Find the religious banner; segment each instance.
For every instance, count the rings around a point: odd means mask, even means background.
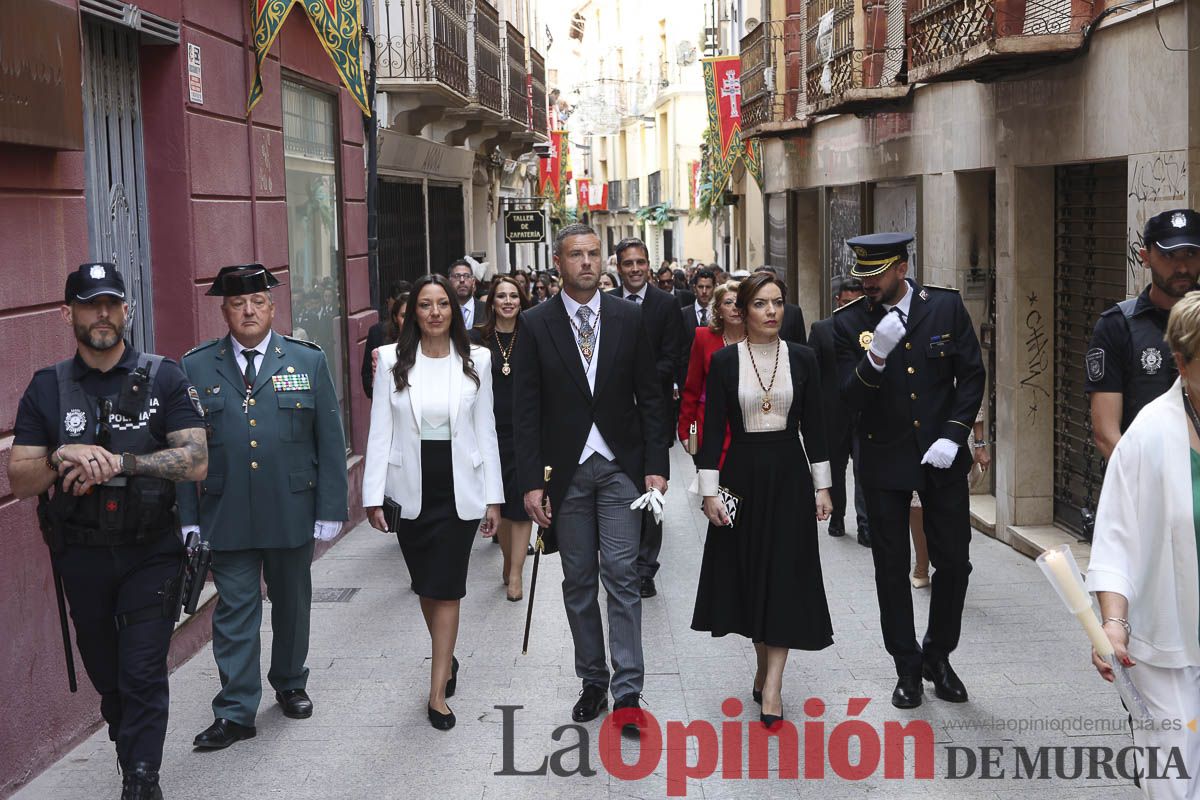
[[[590,181],[581,179],[576,182],[577,187],[576,191],[577,203],[577,207],[582,210],[590,209]]]
[[[689,196],[690,208],[695,210],[699,205],[701,181],[700,172],[701,162],[697,161],[691,161],[688,165],[689,187]]]
[[[757,139],[742,139],[742,154],[746,167],[761,189],[764,187],[762,152],[761,142]]]
[[[560,197],[566,185],[564,178],[565,160],[568,155],[568,136],[566,131],[556,130],[550,133],[550,148],[548,157],[539,159],[539,188],[542,195],[556,199]]]
[[[590,209],[593,211],[604,211],[608,210],[608,184],[601,183],[590,189]]]
[[[263,95],[261,68],[285,21],[293,6],[301,6],[346,88],[365,115],[370,116],[370,103],[367,93],[362,50],[362,0],[250,0],[255,64],[255,75],[247,106],[247,114],[251,111]]]
[[[721,161],[732,161],[736,154],[730,152],[741,127],[741,84],[740,79],[741,63],[739,55],[702,59],[708,105],[710,125],[718,134],[719,150],[717,159]]]

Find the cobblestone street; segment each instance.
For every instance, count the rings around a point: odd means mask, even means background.
[[[384,798],[655,798],[668,796],[667,763],[697,763],[697,744],[664,749],[658,767],[645,780],[627,781],[611,775],[599,756],[601,720],[585,725],[593,776],[503,775],[505,754],[501,705],[524,707],[513,714],[512,767],[533,771],[545,757],[578,741],[575,731],[554,742],[554,729],[570,723],[570,710],[579,689],[561,597],[559,559],[551,556],[542,562],[530,654],[519,654],[526,604],[505,603],[498,548],[483,540],[475,546],[457,653],[462,665],[457,695],[451,702],[459,723],[449,734],[432,730],[424,717],[430,643],[396,541],[362,524],[314,565],[314,585],[320,589],[356,589],[346,601],[314,604],[309,690],[316,708],[313,718],[300,722],[284,718],[266,687],[256,738],[213,753],[192,752],[191,738],[211,722],[210,700],[219,685],[210,645],[173,674],[171,721],[161,776],[168,800]],[[824,700],[825,781],[805,779],[805,739],[801,737],[798,779],[781,778],[773,745],[769,777],[751,780],[744,760],[741,779],[722,778],[722,760],[711,777],[686,783],[688,798],[863,797],[875,794],[889,798],[1136,797],[1138,793],[1122,779],[1077,779],[1015,780],[1016,748],[1067,747],[1122,748],[1130,743],[1119,701],[1088,664],[1086,638],[1030,560],[988,537],[976,533],[963,639],[952,661],[971,693],[971,703],[951,706],[927,693],[924,706],[907,713],[887,702],[896,677],[880,638],[870,555],[853,537],[830,539],[821,525],[820,544],[836,644],[822,653],[792,653],[784,680],[785,716],[801,725],[804,699]],[[755,659],[750,643],[733,637],[715,640],[689,629],[705,526],[696,502],[684,491],[693,472],[676,446],[658,596],[643,602],[647,707],[660,722],[707,720],[720,730],[723,700],[735,696],[745,705],[740,718],[757,726],[757,706],[749,699]],[[881,731],[886,720],[929,719],[935,732],[934,780],[915,780],[910,744],[904,781],[885,779],[883,760],[863,781],[837,778],[828,755],[830,735],[844,718],[850,697],[871,698],[861,717]],[[117,795],[119,780],[113,747],[100,731],[15,795],[22,800],[90,800]],[[980,779],[981,762],[970,777],[948,780],[950,747],[969,748],[978,757],[982,746],[1002,748],[992,771],[1003,779]],[[919,620],[925,614],[928,592],[916,591]],[[624,744],[625,761],[636,762],[637,745]],[[577,750],[562,759],[567,771],[578,765]],[[958,750],[956,771],[966,772],[966,750]],[[1066,773],[1074,771],[1074,750],[1064,756]],[[263,657],[269,655],[270,629],[265,627]]]

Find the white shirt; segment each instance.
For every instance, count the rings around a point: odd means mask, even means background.
[[[418,346],[417,355],[418,379],[425,382],[426,386],[422,388],[421,417],[421,431],[422,439],[431,440],[448,440],[450,436],[450,400],[449,395],[451,359],[449,355],[438,358],[427,357]],[[438,386],[443,387],[441,391],[436,390]]]
[[[898,309],[901,315],[902,320],[906,326],[910,311],[912,301],[913,293],[912,287],[907,278],[904,282],[905,293],[898,303],[892,305],[882,304],[886,313],[890,313],[893,308]],[[882,372],[887,364],[878,364],[874,359],[869,357],[867,360],[876,371]]]
[[[460,306],[462,315],[463,313],[464,322],[468,330],[473,327],[474,319],[475,301],[473,297]]]
[[[244,354],[245,350],[253,349],[259,354],[255,359],[256,374],[261,371],[266,353],[267,347],[272,334],[269,330],[267,334],[259,343],[247,348],[243,346],[237,340],[231,336],[235,357],[235,361],[239,370],[244,376],[246,369],[247,359]]]
[[[580,350],[580,358],[590,389],[594,393],[601,341],[600,311],[601,299],[598,290],[586,304],[593,311],[590,321],[593,327],[596,341],[590,365]],[[615,455],[605,441],[594,423],[593,423],[583,450],[577,463],[582,464],[596,452],[610,462],[615,461]],[[565,292],[561,292],[561,297],[570,320],[573,335],[576,339],[576,348],[578,352],[578,330],[575,326],[579,324],[576,314],[582,305]]]
[[[641,289],[636,292],[629,292],[622,283],[621,289],[621,296],[628,301],[631,296],[637,296],[639,300],[635,301],[639,306],[643,304],[646,297],[648,282],[642,285]]]

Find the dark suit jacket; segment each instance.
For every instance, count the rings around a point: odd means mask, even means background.
[[[373,350],[385,344],[387,321],[381,320],[375,324],[369,329],[366,341],[363,360],[361,367],[361,374],[364,390],[368,398],[372,397],[373,384],[372,355]]]
[[[956,290],[922,286],[911,281],[912,299],[904,338],[889,355],[881,373],[868,364],[870,336],[886,312],[881,305],[873,306],[863,297],[840,309],[833,315],[842,399],[850,411],[861,411],[857,433],[860,450],[859,472],[864,488],[907,491],[965,480],[974,458],[966,444],[983,397],[985,374],[980,347],[964,304]],[[947,438],[961,446],[950,469],[923,468],[919,463],[930,446],[939,438]]]
[[[834,322],[833,317],[813,322],[808,344],[816,354],[821,376],[821,395],[823,403],[825,422],[829,430],[827,438],[831,445],[842,440],[845,429],[849,426],[851,419],[841,398],[840,385],[835,339]]]
[[[690,291],[676,288],[673,293],[681,308],[689,306],[694,304],[695,300],[694,294]]]
[[[488,311],[486,304],[481,299],[475,299],[474,304],[473,323],[472,327],[479,327],[483,325],[487,319]],[[459,312],[461,314],[461,306]]]
[[[643,310],[643,319],[655,357],[656,371],[660,380],[660,390],[668,402],[671,398],[674,384],[682,386],[686,376],[687,360],[691,350],[685,350],[685,335],[682,317],[672,295],[648,284],[645,298],[640,304]],[[610,295],[623,299],[625,294],[623,286],[610,291]],[[668,447],[673,440],[673,421],[666,430]],[[669,403],[667,407],[673,407],[673,403]]]
[[[785,304],[785,309],[783,323],[780,330],[780,338],[786,341],[802,344],[807,344],[806,328],[801,307],[790,304]]]
[[[690,354],[691,346],[695,337],[695,330],[698,326],[698,320],[695,311],[695,301],[685,306],[680,309],[684,332],[684,348],[686,353]]]
[[[515,383],[514,418],[518,489],[522,494],[543,487],[543,467],[553,467],[548,493],[552,512],[561,502],[577,468],[591,428],[595,424],[622,469],[640,490],[647,474],[669,477],[668,438],[671,433],[661,388],[656,378],[654,355],[640,308],[618,297],[602,296],[594,394],[589,388],[574,331],[560,295],[523,313],[520,340],[514,351],[514,372],[522,378]],[[542,535],[549,552],[556,548],[552,538]]]

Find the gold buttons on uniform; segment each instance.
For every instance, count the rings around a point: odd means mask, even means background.
[[[256,427],[257,423],[255,419],[250,419],[249,423],[251,427]]]
[[[255,440],[251,440],[249,445],[253,448],[257,448],[258,444],[259,443]]]
[[[916,374],[916,369],[910,366],[907,370],[908,374],[912,375]]]
[[[296,369],[292,366],[288,366],[286,371],[290,374],[294,374]]]
[[[910,342],[906,342],[905,345],[905,349],[907,350],[911,350],[912,348],[912,343]]]
[[[256,401],[254,398],[250,398],[248,405],[252,406],[256,405]]]
[[[918,428],[918,430],[921,426],[921,424],[919,420],[914,420],[913,423],[914,428]]]
[[[295,405],[296,408],[302,408],[302,404],[299,402],[298,401]]]
[[[250,465],[252,469],[257,470],[259,465],[257,461],[252,461]]]
[[[918,395],[915,393],[910,394],[910,399],[914,401],[918,399]]]

